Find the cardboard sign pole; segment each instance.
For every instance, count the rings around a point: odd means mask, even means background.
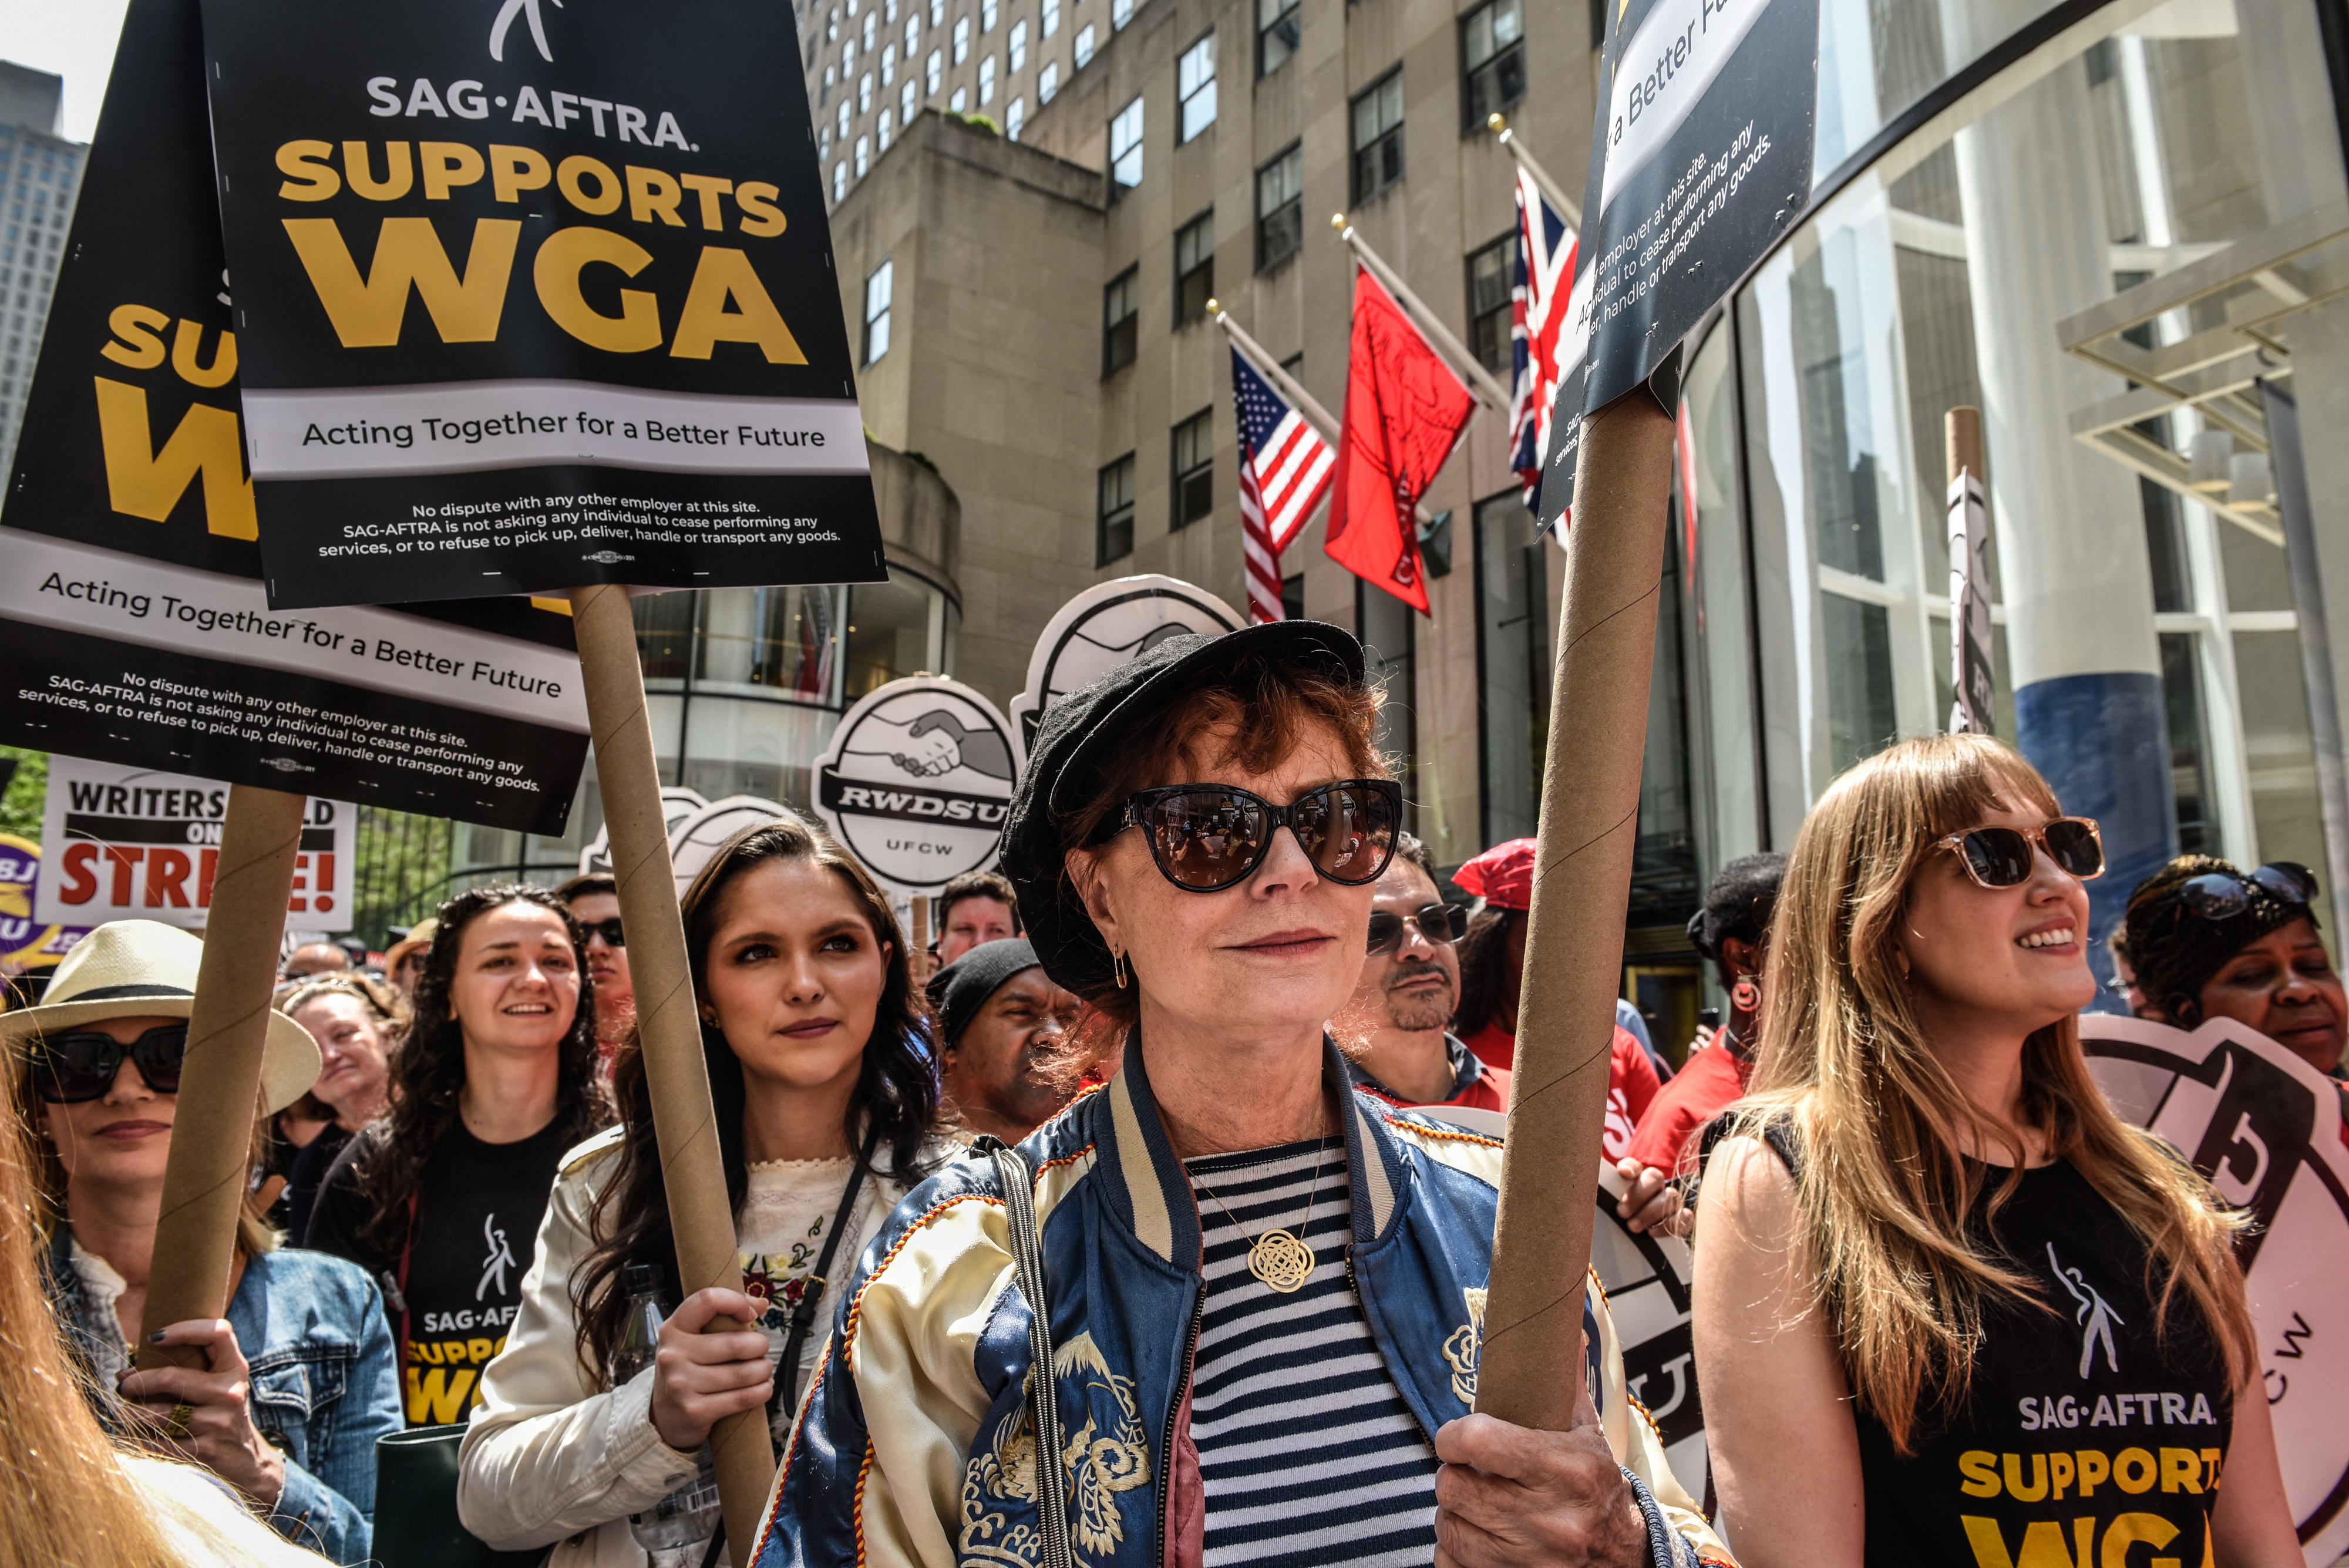
[[[1523,1427],[1567,1430],[1582,1377],[1578,1347],[1624,931],[1635,838],[1675,423],[1643,388],[1588,418],[1579,455],[1568,556],[1506,1143],[1475,1408]]]
[[[670,855],[634,624],[625,587],[597,586],[571,591],[579,655],[623,924],[627,933],[637,1022],[683,1291],[741,1287],[738,1246],[727,1190]],[[774,1459],[763,1410],[752,1409],[721,1420],[710,1436],[727,1538],[738,1558],[754,1540],[773,1477]],[[748,1325],[720,1317],[706,1332],[730,1332]]]
[[[147,1336],[174,1322],[221,1317],[225,1312],[237,1215],[246,1191],[271,1001],[300,836],[307,815],[307,796],[237,784],[231,791],[222,825],[213,896],[190,1017],[187,1066],[176,1106],[137,1360],[140,1367],[206,1365],[201,1348],[153,1346]]]

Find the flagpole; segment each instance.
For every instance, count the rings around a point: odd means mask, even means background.
[[[1392,267],[1370,247],[1341,213],[1332,216],[1331,227],[1396,299],[1479,398],[1496,411],[1507,416],[1512,410],[1512,400],[1506,389],[1482,366],[1454,335],[1450,332]]]
[[[1260,344],[1231,320],[1216,298],[1207,301],[1208,313],[1259,373],[1267,377],[1335,451],[1342,446],[1341,426],[1312,395],[1277,364]],[[1434,524],[1436,517],[1423,503],[1415,506],[1415,519],[1423,527]]]
[[[1495,132],[1499,142],[1532,179],[1568,223],[1578,230],[1582,225],[1581,213],[1578,205],[1521,143],[1500,112],[1488,115],[1487,127]]]
[[[1216,298],[1207,302],[1208,313],[1260,374],[1266,377],[1316,430],[1325,441],[1336,449],[1340,440],[1341,425],[1311,394],[1286,372],[1253,337],[1233,322]]]

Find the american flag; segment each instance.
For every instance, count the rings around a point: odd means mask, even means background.
[[[1240,446],[1239,484],[1251,624],[1283,619],[1279,554],[1300,530],[1332,483],[1335,453],[1303,417],[1282,399],[1235,346],[1232,372]]]
[[[1574,274],[1577,234],[1547,201],[1530,174],[1520,169],[1516,179],[1518,229],[1512,296],[1514,466],[1524,485],[1526,504],[1537,512],[1543,463],[1561,371],[1558,356]]]

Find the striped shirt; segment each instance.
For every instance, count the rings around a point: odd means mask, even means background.
[[[1435,1459],[1431,1443],[1395,1386],[1373,1340],[1345,1267],[1351,1225],[1344,1140],[1331,1138],[1187,1161],[1203,1224],[1205,1307],[1194,1364],[1192,1436],[1198,1449],[1206,1493],[1204,1568],[1280,1568],[1344,1564],[1423,1567],[1433,1559]],[[1291,1294],[1273,1292],[1248,1271],[1251,1243],[1277,1227],[1305,1240],[1316,1262],[1304,1286]]]

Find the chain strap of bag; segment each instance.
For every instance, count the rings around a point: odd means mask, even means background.
[[[974,1140],[974,1150],[993,1158],[1002,1185],[1019,1287],[1030,1308],[1029,1332],[1031,1359],[1027,1404],[1036,1444],[1035,1466],[1040,1551],[1040,1568],[1077,1568],[1068,1523],[1067,1477],[1061,1460],[1062,1440],[1040,1239],[1033,1204],[1032,1174],[1022,1155],[989,1134]]]

